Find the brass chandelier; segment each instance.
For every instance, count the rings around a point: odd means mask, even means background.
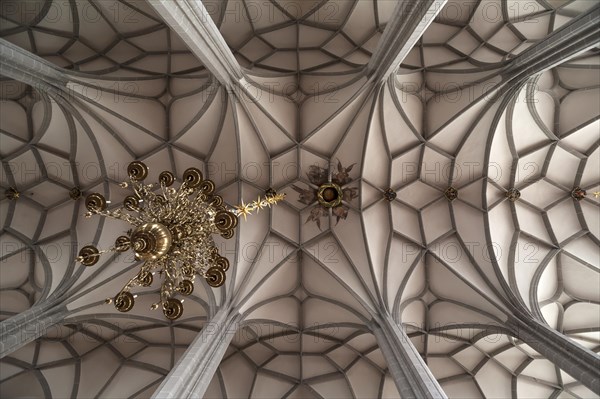
[[[133,193],[125,197],[122,206],[115,210],[108,210],[108,202],[100,193],[92,193],[86,197],[87,218],[96,215],[123,220],[133,226],[125,235],[117,237],[113,247],[101,251],[91,245],[82,247],[76,260],[86,266],[92,266],[98,262],[100,254],[110,252],[124,252],[132,249],[136,259],[144,262],[135,276],[131,278],[114,298],[107,298],[106,303],[113,303],[117,310],[128,313],[134,306],[134,295],[130,292],[133,287],[150,287],[157,272],[161,278],[160,300],[152,305],[151,310],[161,306],[165,317],[172,320],[179,318],[183,312],[182,301],[174,297],[178,294],[186,296],[193,292],[195,278],[200,275],[212,287],[218,287],[224,284],[229,266],[228,259],[220,255],[212,236],[218,234],[227,239],[232,238],[240,216],[247,216],[253,212],[272,205],[283,199],[286,194],[278,194],[270,189],[264,198],[228,209],[219,195],[214,194],[215,186],[213,181],[204,178],[198,168],[189,168],[184,172],[182,181],[178,188],[171,187],[176,181],[174,174],[166,170],[159,174],[159,184],[144,184],[143,180],[148,176],[148,167],[140,161],[134,161],[128,165],[129,182],[120,183],[121,188],[131,188]]]

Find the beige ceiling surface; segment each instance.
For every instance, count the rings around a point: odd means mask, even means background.
[[[48,1],[2,2],[0,36],[67,70],[69,99],[3,77],[0,123],[1,188],[17,187],[22,194],[18,201],[1,200],[0,318],[5,320],[58,292],[65,297],[70,315],[44,337],[1,359],[0,392],[7,397],[149,397],[215,310],[230,300],[244,318],[205,397],[400,397],[369,325],[375,309],[386,308],[404,328],[449,397],[590,397],[591,392],[526,345],[492,328],[505,322],[507,290],[549,325],[597,353],[600,348],[599,202],[590,193],[600,191],[599,58],[596,48],[535,77],[502,104],[485,96],[502,82],[498,72],[521,52],[593,5],[593,1],[449,1],[393,76],[385,82],[368,82],[364,71],[394,8],[392,1],[251,1],[203,2],[245,72],[248,84],[235,94],[219,84],[145,1]],[[189,166],[201,167],[230,206],[254,199],[270,186],[288,195],[284,203],[241,222],[234,239],[218,243],[232,264],[226,285],[217,290],[200,283],[185,303],[184,316],[173,323],[149,308],[157,288],[139,292],[134,309],[126,315],[103,303],[133,275],[136,264],[127,255],[106,256],[92,269],[73,263],[79,246],[91,243],[108,248],[126,225],[84,217],[84,202],[69,199],[70,188],[102,192],[116,204],[127,194],[117,184],[125,179],[128,162],[143,159],[155,180],[161,170],[173,170],[178,177]],[[345,186],[358,194],[344,202],[346,216],[321,214],[316,203],[305,204],[295,187],[315,189],[309,171],[316,166],[337,173],[347,171]],[[586,188],[589,197],[577,203],[569,195],[574,186]],[[503,194],[514,186],[522,192],[518,202],[509,202]],[[449,185],[458,189],[459,198],[450,203],[443,194]],[[389,187],[398,193],[391,203],[381,195]]]

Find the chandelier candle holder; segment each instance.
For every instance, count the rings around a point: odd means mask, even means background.
[[[177,179],[170,171],[160,172],[158,184],[144,184],[144,180],[148,175],[148,167],[140,161],[134,161],[128,165],[129,182],[120,183],[121,188],[130,188],[133,192],[126,196],[121,207],[114,210],[107,210],[108,201],[100,193],[92,193],[86,197],[87,218],[95,215],[122,220],[133,226],[127,234],[117,237],[113,247],[100,251],[95,246],[87,245],[80,249],[77,261],[86,266],[94,266],[102,253],[133,251],[136,259],[143,262],[138,273],[128,281],[120,292],[113,298],[107,298],[105,303],[113,303],[117,310],[127,313],[134,307],[134,297],[130,290],[135,287],[150,287],[157,272],[162,279],[159,301],[152,305],[151,310],[161,307],[166,318],[174,320],[183,314],[183,301],[175,298],[176,294],[187,296],[193,293],[196,276],[204,278],[211,287],[219,287],[224,284],[229,266],[228,259],[220,255],[213,239],[213,235],[220,235],[227,239],[232,238],[240,215],[245,218],[253,212],[275,204],[285,198],[285,194],[278,194],[272,191],[263,198],[228,209],[221,196],[214,194],[215,186],[213,181],[203,178],[201,171],[195,167],[187,169],[178,188],[172,187]]]

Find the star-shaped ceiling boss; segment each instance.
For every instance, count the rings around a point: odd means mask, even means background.
[[[346,167],[338,160],[337,167],[337,171],[331,174],[331,179],[327,170],[317,165],[311,165],[307,174],[309,181],[318,188],[303,188],[296,185],[292,186],[295,191],[299,193],[299,201],[304,204],[310,205],[317,201],[320,205],[314,207],[311,211],[305,223],[311,222],[315,222],[318,228],[321,229],[321,217],[325,217],[329,216],[328,210],[331,209],[333,214],[336,218],[336,225],[342,219],[346,219],[348,215],[349,207],[343,204],[344,201],[349,202],[358,196],[358,187],[347,187],[354,180],[348,175],[356,164]]]

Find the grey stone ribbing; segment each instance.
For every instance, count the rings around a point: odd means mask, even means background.
[[[534,317],[518,298],[509,284],[504,283],[497,260],[493,254],[491,258],[502,286],[509,299],[512,313],[506,313],[509,318],[506,326],[512,331],[512,335],[530,346],[544,357],[595,393],[600,395],[600,357]],[[600,4],[555,31],[545,38],[522,53],[501,70],[502,81],[497,87],[498,93],[512,97],[516,95],[521,87],[533,76],[564,62],[600,43]],[[492,242],[490,218],[486,215],[485,226],[486,242]],[[486,163],[490,160],[491,140],[486,151]],[[527,101],[533,102],[532,93],[527,92]],[[513,206],[512,213],[516,221],[516,211]]]
[[[525,316],[515,316],[509,317],[507,325],[512,331],[515,337],[521,340],[557,366],[571,376],[598,395],[600,395],[600,356],[588,349],[569,339],[557,331],[551,328],[545,324]]]
[[[526,50],[517,57],[506,67],[500,73],[503,79],[503,83],[514,82],[511,86],[518,85],[534,75],[557,65],[584,51],[596,46],[600,41],[600,4],[589,11],[579,16],[555,31],[547,37]]]
[[[149,0],[148,2],[164,20],[179,36],[192,52],[217,79],[222,84],[228,87],[234,87],[243,76],[241,68],[217,27],[212,20],[211,16],[200,1],[181,0],[176,2],[169,0]]]
[[[46,334],[49,328],[61,322],[69,313],[64,303],[60,303],[59,296],[55,293],[27,310],[1,322],[0,327],[0,359],[17,350],[25,345]],[[0,75],[25,83],[43,92],[50,93],[63,90],[68,80],[65,74],[58,68],[47,61],[5,40],[0,38]]]
[[[0,38],[0,75],[22,82],[43,90],[48,88],[48,83],[59,86],[65,86],[68,80],[67,76],[56,66],[40,57],[25,50],[5,40]]]
[[[398,324],[394,321],[390,315],[384,315],[377,319],[377,325],[372,326],[373,332],[388,365],[388,370],[393,378],[402,398],[448,398],[443,390],[406,334]]]
[[[447,0],[426,0],[418,1],[398,2],[392,17],[388,22],[375,52],[367,65],[367,73],[373,81],[378,82],[386,80],[388,76],[394,72],[406,57],[445,4]]]
[[[229,344],[238,328],[236,324],[239,314],[233,314],[228,307],[224,307],[216,313],[214,317],[204,325],[199,335],[195,338],[179,361],[167,376],[152,396],[154,398],[202,398],[217,370]]]
[[[25,345],[46,334],[49,328],[61,322],[67,316],[68,312],[67,308],[63,305],[55,306],[51,303],[45,303],[36,305],[29,309],[1,322],[0,323],[0,359]]]

